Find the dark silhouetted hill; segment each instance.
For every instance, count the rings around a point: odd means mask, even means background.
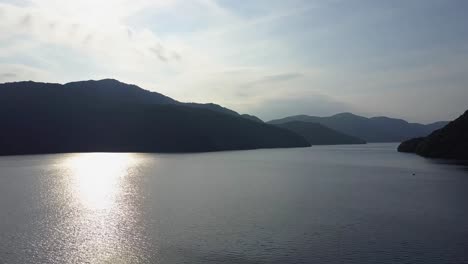
[[[182,103],[178,102],[178,104],[182,104],[183,105],[192,107],[197,108],[206,109],[218,112],[235,116],[240,116],[238,113],[232,110],[213,103],[208,103],[204,104],[196,103],[190,102],[192,103]]]
[[[269,121],[270,124],[279,124],[293,121],[297,121],[319,123],[327,127],[342,133],[362,139],[368,142],[400,142],[411,138],[425,136],[431,133],[431,132],[444,126],[448,122],[439,122],[427,125],[413,123],[409,123],[404,120],[385,117],[378,117],[368,118],[348,113],[341,113],[327,117],[320,117],[304,115],[291,116],[286,118]]]
[[[365,144],[366,142],[358,138],[347,135],[329,128],[317,123],[294,121],[290,122],[279,124],[277,126],[290,130],[304,137],[310,144],[315,145],[326,145],[349,144]]]
[[[64,88],[67,89],[67,92],[86,100],[87,99],[104,103],[108,102],[129,103],[163,104],[175,104],[179,102],[171,98],[158,93],[145,90],[135,85],[127,84],[121,82],[113,79],[105,79],[96,81],[92,80],[88,81],[71,82],[64,85]]]
[[[429,136],[412,139],[404,142],[398,147],[398,151],[403,152],[413,152],[425,157],[464,160],[468,160],[468,110],[463,115],[448,124],[444,127],[431,133]]]
[[[21,82],[0,84],[0,155],[71,152],[190,152],[269,148],[311,146],[306,140],[290,131],[266,124],[252,121],[238,115],[221,111],[213,104],[184,104],[158,93],[147,91],[133,85],[129,85],[113,80],[101,80],[69,83],[64,85],[32,82]]]
[[[241,116],[247,119],[261,123],[264,123],[263,120],[262,120],[256,116],[247,114],[242,114]]]
[[[32,100],[37,97],[41,98],[48,95],[49,90],[53,87],[60,86],[67,88],[67,93],[62,96],[68,97],[91,98],[98,103],[115,102],[123,103],[152,104],[172,104],[188,106],[196,108],[206,109],[235,116],[241,116],[250,119],[255,116],[245,115],[241,115],[235,111],[213,103],[208,103],[204,104],[191,102],[187,103],[178,101],[156,92],[145,90],[135,85],[123,83],[117,80],[111,79],[104,79],[102,80],[94,80],[73,82],[63,85],[59,84],[31,82],[31,81],[8,83],[8,87],[23,87],[20,89],[26,89]],[[38,91],[34,88],[42,88]],[[16,96],[14,93],[10,95]],[[54,89],[52,92],[55,93]]]

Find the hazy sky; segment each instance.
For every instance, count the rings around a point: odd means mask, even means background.
[[[54,82],[65,82],[91,79],[114,78],[165,94],[181,101],[214,102],[244,113],[254,114],[266,120],[296,114],[327,115],[346,111],[368,116],[383,115],[404,118],[410,121],[423,122],[452,119],[468,109],[468,1],[434,0],[394,0],[390,1],[326,0],[317,1],[281,0],[100,0],[0,0],[0,82],[27,80]]]

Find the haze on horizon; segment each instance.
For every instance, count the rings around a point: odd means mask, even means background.
[[[384,115],[424,123],[454,119],[466,110],[468,98],[468,1],[459,0],[339,1],[262,0],[254,1],[212,0],[103,0],[99,1],[85,0],[64,1],[50,0],[0,0],[0,82],[27,80],[50,82],[66,82],[91,79],[113,78],[164,94],[181,101],[214,102],[243,113],[255,114],[265,120],[298,114],[329,115],[341,112],[351,112],[368,116]]]

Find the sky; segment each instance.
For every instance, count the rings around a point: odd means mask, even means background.
[[[242,113],[254,114],[265,120],[300,114],[326,116],[341,112],[350,112],[366,116],[388,116],[424,123],[455,119],[468,108],[468,0],[400,0],[386,1],[364,0],[259,0],[255,1],[219,0],[0,0],[0,82],[29,80],[45,82],[63,83],[82,80],[112,78],[164,94],[180,101],[205,103],[214,102]]]

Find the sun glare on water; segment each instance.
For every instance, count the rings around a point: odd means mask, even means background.
[[[62,221],[60,231],[56,235],[57,239],[62,239],[66,236],[73,250],[69,248],[62,251],[65,260],[67,259],[66,263],[137,263],[142,254],[134,238],[139,236],[135,228],[136,214],[136,207],[135,185],[137,181],[133,176],[138,172],[137,168],[141,165],[142,157],[134,153],[78,153],[74,154],[66,154],[64,158],[60,163],[63,186],[63,192],[60,196],[63,200],[64,215]]]
[[[111,209],[115,204],[122,186],[123,178],[129,175],[131,166],[135,160],[133,154],[123,153],[86,153],[82,154],[76,154],[66,160],[66,165],[70,173],[70,179],[69,183],[73,193],[85,209],[98,210]]]

